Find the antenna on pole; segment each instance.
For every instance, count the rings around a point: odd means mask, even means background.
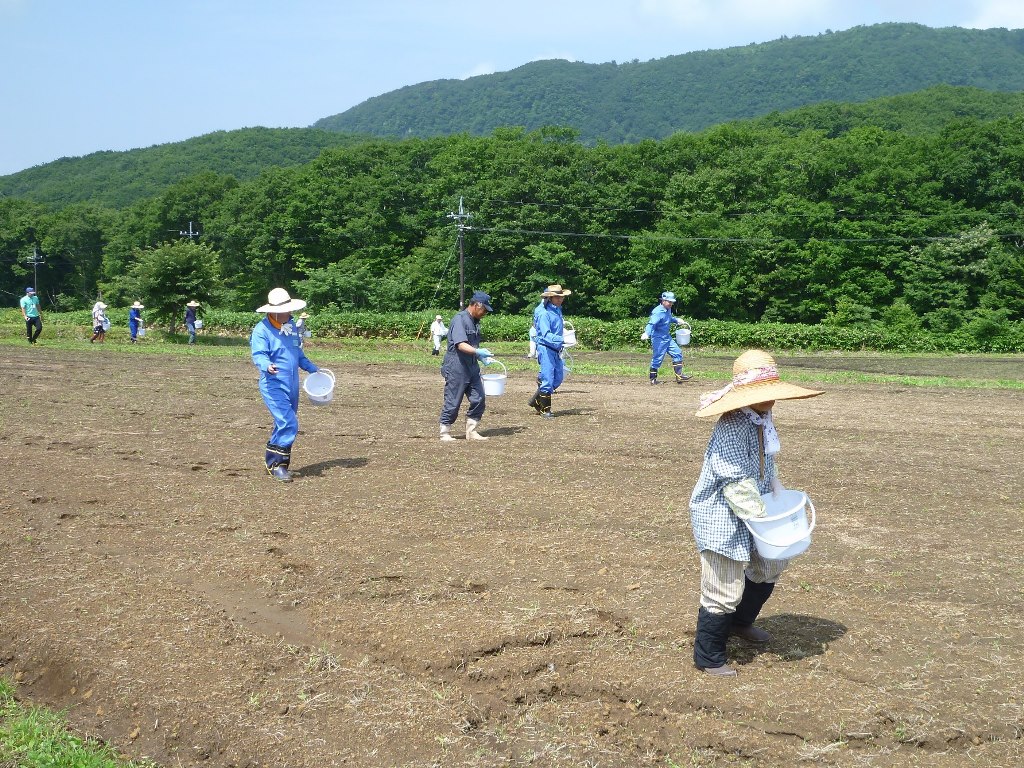
[[[32,255],[26,258],[26,263],[31,263],[33,266],[33,287],[38,295],[39,290],[38,281],[38,266],[46,264],[44,255],[39,253],[37,245],[34,245]]]
[[[191,240],[196,237],[199,237],[201,233],[197,230],[193,230],[193,223],[190,219],[188,227],[188,230],[179,230],[179,235],[182,237],[187,237]]]
[[[460,195],[458,213],[450,213],[446,216],[456,221],[457,227],[457,239],[459,254],[459,307],[461,311],[465,306],[464,253],[464,244],[463,233],[468,227],[463,222],[473,217],[464,211],[463,203],[463,199]]]

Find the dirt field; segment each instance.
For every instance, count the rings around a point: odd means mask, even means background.
[[[335,364],[340,388],[326,408],[302,404],[291,486],[275,485],[260,466],[270,423],[246,359],[5,346],[0,374],[0,455],[8,477],[0,486],[0,673],[18,681],[22,697],[67,710],[71,723],[135,757],[148,756],[166,766],[792,766],[1019,766],[1024,760],[1024,491],[1022,392],[840,384],[814,400],[778,404],[783,482],[808,491],[819,511],[813,546],[785,574],[761,618],[775,639],[765,650],[730,642],[738,678],[712,680],[691,666],[700,569],[686,509],[712,424],[691,417],[702,384],[650,388],[640,380],[570,376],[555,400],[556,420],[542,422],[524,404],[532,388],[528,372],[512,373],[506,396],[490,399],[483,425],[489,443],[441,445],[435,436],[442,380],[429,368]]]

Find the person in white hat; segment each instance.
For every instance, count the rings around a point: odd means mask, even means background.
[[[184,323],[189,337],[188,344],[191,345],[195,344],[196,336],[197,309],[201,306],[199,302],[191,299],[186,305],[186,309],[184,319]]]
[[[732,380],[723,388],[701,396],[697,417],[721,415],[711,434],[701,473],[690,498],[690,512],[694,538],[701,557],[701,594],[694,648],[694,663],[701,671],[718,676],[735,676],[736,670],[727,664],[726,641],[731,634],[755,643],[767,643],[771,636],[753,624],[788,561],[763,559],[757,552],[750,533],[740,518],[763,514],[762,494],[783,490],[777,475],[775,457],[782,447],[772,420],[772,407],[777,400],[802,399],[818,396],[823,392],[781,382],[776,361],[762,350],[747,350],[734,361]]]
[[[564,346],[562,305],[566,297],[572,295],[572,291],[559,284],[551,284],[541,294],[542,301],[535,309],[533,315],[533,324],[536,330],[535,339],[540,370],[537,377],[538,388],[528,402],[542,418],[553,418],[552,407],[553,395],[564,379],[564,365],[561,353]]]
[[[129,318],[128,322],[130,335],[130,343],[136,343],[138,334],[143,322],[142,317],[142,310],[144,306],[140,301],[136,300],[129,309]]]
[[[299,427],[297,412],[299,404],[299,368],[313,374],[320,369],[306,357],[300,344],[300,336],[291,320],[291,313],[306,307],[306,301],[292,298],[284,288],[275,288],[268,293],[268,302],[255,311],[267,314],[254,328],[251,335],[251,357],[260,372],[259,385],[260,392],[275,424],[265,449],[265,463],[269,476],[278,481],[291,483],[292,477],[289,469],[292,449]]]
[[[105,341],[105,332],[109,322],[105,313],[107,306],[103,301],[96,301],[92,309],[92,323],[94,332],[90,342],[100,341],[101,343]]]
[[[652,359],[649,371],[649,380],[651,385],[658,384],[658,372],[667,353],[671,357],[676,383],[680,384],[692,378],[683,373],[683,354],[681,349],[672,337],[670,327],[673,322],[680,324],[685,323],[683,319],[675,317],[672,312],[676,299],[675,294],[667,290],[660,295],[658,304],[653,309],[641,337],[642,342],[650,339],[652,347]]]
[[[441,345],[441,340],[448,335],[448,329],[444,324],[442,315],[438,314],[435,318],[430,327],[430,333],[432,337],[433,347],[432,355],[438,357]]]

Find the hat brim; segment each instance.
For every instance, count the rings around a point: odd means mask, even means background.
[[[195,302],[188,302],[185,306],[192,307],[199,307],[201,303]]]
[[[797,399],[805,399],[821,395],[823,391],[815,390],[779,381],[772,381],[759,384],[746,385],[728,392],[720,399],[696,411],[695,416],[700,417],[706,417],[718,415],[734,410],[764,402]]]
[[[307,306],[307,302],[299,299],[293,299],[281,305],[274,305],[266,304],[255,310],[258,313],[272,313],[279,314],[288,313],[300,310]]]
[[[559,297],[565,297],[573,294],[572,290],[568,289],[564,289],[563,291],[559,292],[550,292],[546,291],[541,294],[542,298]]]

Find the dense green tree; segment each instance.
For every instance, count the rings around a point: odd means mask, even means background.
[[[185,304],[194,299],[205,305],[213,304],[218,295],[219,278],[221,273],[218,254],[206,244],[179,240],[143,249],[138,253],[130,274],[130,283],[135,295],[146,305],[148,318],[166,324],[171,333],[183,319]]]

